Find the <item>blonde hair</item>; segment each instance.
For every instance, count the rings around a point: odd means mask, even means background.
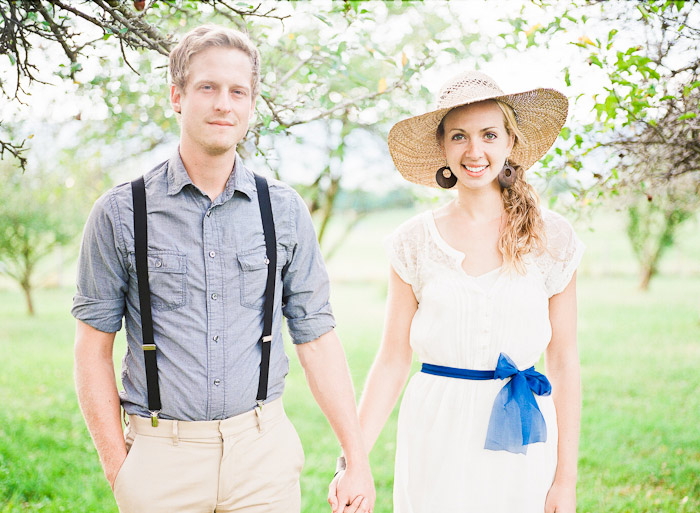
[[[532,251],[541,252],[545,247],[545,239],[544,226],[539,206],[539,198],[535,190],[524,178],[524,172],[517,162],[509,161],[510,165],[515,169],[515,180],[511,188],[502,188],[501,193],[506,215],[506,222],[500,234],[498,242],[498,248],[503,257],[505,268],[515,269],[519,274],[526,274],[524,256]],[[516,114],[511,106],[499,100],[490,100],[495,102],[502,111],[504,118],[504,125],[508,134],[514,136],[514,147],[519,144],[527,144],[522,132],[518,127]],[[444,128],[443,123],[446,115],[438,126],[436,135],[441,145],[444,135]]]
[[[189,65],[193,56],[211,47],[220,47],[240,50],[250,58],[252,66],[252,74],[251,87],[253,97],[257,97],[260,91],[260,56],[259,52],[248,36],[236,30],[211,24],[207,24],[198,27],[185,34],[179,42],[171,51],[169,57],[169,67],[172,85],[184,90],[189,74]]]

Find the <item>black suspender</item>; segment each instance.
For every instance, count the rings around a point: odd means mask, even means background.
[[[273,308],[274,304],[277,259],[276,244],[276,236],[267,181],[262,176],[254,175],[255,179],[265,241],[267,257],[266,261],[268,268],[264,305],[263,330],[260,342],[262,351],[258,391],[256,400],[261,407],[267,397],[270,353],[272,337]]]
[[[148,399],[148,408],[150,412],[153,426],[157,426],[157,417],[161,407],[156,356],[156,347],[153,334],[153,329],[147,259],[147,213],[144,178],[140,177],[131,183],[133,200],[134,222],[134,237],[136,266],[139,294],[139,298],[142,332],[142,346],[144,354]]]
[[[161,407],[156,356],[156,346],[154,342],[147,257],[147,214],[144,179],[141,177],[131,182],[133,199],[135,254],[139,296],[143,346],[148,396],[148,406],[154,428],[158,423],[158,417]],[[276,249],[276,237],[268,185],[266,179],[254,174],[265,241],[268,268],[263,315],[263,329],[260,341],[262,350],[258,391],[256,400],[260,408],[267,397],[275,288],[277,256]]]

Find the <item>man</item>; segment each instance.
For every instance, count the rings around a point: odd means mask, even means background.
[[[121,512],[299,512],[300,506],[299,476],[304,458],[298,437],[280,404],[288,365],[280,332],[283,314],[314,396],[340,441],[348,465],[338,488],[338,502],[348,512],[373,510],[375,494],[366,452],[362,440],[351,381],[330,308],[328,279],[307,208],[293,189],[275,180],[269,183],[277,266],[265,246],[270,235],[261,218],[260,186],[236,154],[236,146],[246,134],[260,88],[260,60],[258,51],[244,34],[208,24],[187,33],[170,54],[171,102],[181,124],[180,145],[171,158],[144,175],[145,201],[129,183],[117,186],[97,201],[85,227],[72,314],[76,317],[75,374],[80,406]],[[264,385],[262,335],[268,266],[278,284],[274,297],[268,378]],[[115,382],[112,355],[114,336],[125,317],[128,347],[122,366],[123,394],[119,395]],[[149,379],[145,357],[154,354],[155,379]],[[127,432],[122,432],[120,403],[129,417]],[[135,214],[148,228],[135,228]],[[140,297],[139,282],[151,289]],[[153,341],[143,336],[152,327]],[[148,213],[139,214],[142,200]],[[147,269],[147,279],[137,279]]]

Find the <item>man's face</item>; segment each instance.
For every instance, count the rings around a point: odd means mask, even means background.
[[[171,86],[171,102],[175,111],[181,113],[181,146],[202,151],[208,155],[215,156],[234,151],[239,141],[245,136],[255,105],[255,99],[252,95],[252,64],[250,58],[243,52],[237,49],[214,47],[210,47],[192,57],[189,64],[189,75],[183,91],[177,86]]]

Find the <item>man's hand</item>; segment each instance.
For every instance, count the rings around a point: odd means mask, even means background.
[[[373,480],[368,465],[365,470],[357,470],[349,466],[347,470],[341,471],[335,476],[329,487],[328,501],[331,506],[333,513],[372,513],[376,498],[376,494]]]
[[[109,463],[105,462],[104,467],[104,473],[113,492],[116,479],[126,459],[126,454],[124,457],[121,461],[113,460]]]

